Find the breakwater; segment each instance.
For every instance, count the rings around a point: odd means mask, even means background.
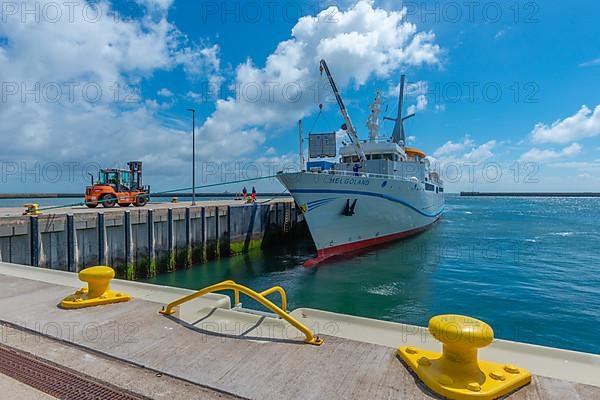
[[[460,196],[465,197],[600,197],[600,192],[460,192]]]

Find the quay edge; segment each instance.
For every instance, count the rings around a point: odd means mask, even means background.
[[[92,265],[106,264],[114,267],[118,277],[132,280],[154,276],[159,273],[185,268],[217,258],[233,255],[295,239],[302,230],[303,216],[298,212],[292,199],[277,199],[266,202],[244,204],[240,201],[206,201],[192,207],[190,203],[162,203],[150,204],[144,208],[90,209],[77,207],[36,216],[24,216],[13,210],[12,215],[0,217],[0,262],[6,262],[75,272]]]

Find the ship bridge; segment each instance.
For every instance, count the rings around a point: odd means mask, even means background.
[[[399,144],[389,141],[365,142],[361,144],[366,160],[362,164],[353,146],[344,146],[340,148],[340,161],[334,165],[336,170],[347,171],[363,174],[372,174],[391,175],[400,178],[410,179],[417,178],[421,183],[434,182],[440,186],[444,185],[439,178],[439,174],[431,170],[430,163],[424,152],[415,148],[403,148]]]

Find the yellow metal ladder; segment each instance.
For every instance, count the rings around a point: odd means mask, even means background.
[[[291,206],[288,206],[290,205],[284,203],[284,214],[283,229],[284,233],[288,233],[290,231],[291,219]]]
[[[324,340],[314,335],[311,330],[292,316],[287,311],[287,298],[284,290],[279,286],[275,286],[260,293],[237,283],[232,280],[228,280],[206,287],[196,292],[176,300],[166,305],[159,313],[166,315],[171,315],[175,312],[173,308],[209,293],[231,290],[234,292],[234,306],[240,305],[240,293],[243,293],[269,309],[281,318],[302,332],[305,336],[305,343],[316,345],[321,345]],[[280,293],[282,306],[278,306],[265,297],[275,292]]]

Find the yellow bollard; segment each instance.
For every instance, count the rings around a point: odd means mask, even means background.
[[[41,213],[39,210],[39,204],[34,203],[32,204],[25,204],[24,206],[26,209],[23,215],[40,215]]]
[[[60,306],[66,309],[72,309],[122,302],[129,301],[131,296],[127,294],[110,291],[110,282],[115,276],[114,270],[110,267],[106,266],[94,266],[80,271],[79,276],[80,280],[88,283],[88,287],[79,289],[72,295],[68,296],[61,301]]]
[[[484,322],[470,317],[455,315],[438,315],[429,320],[429,330],[432,336],[443,344],[442,354],[423,350],[412,347],[398,347],[398,355],[432,391],[450,399],[495,399],[518,389],[531,381],[531,375],[527,370],[521,369],[509,364],[505,365],[478,360],[478,349],[485,347],[492,343],[494,336],[492,328]]]

